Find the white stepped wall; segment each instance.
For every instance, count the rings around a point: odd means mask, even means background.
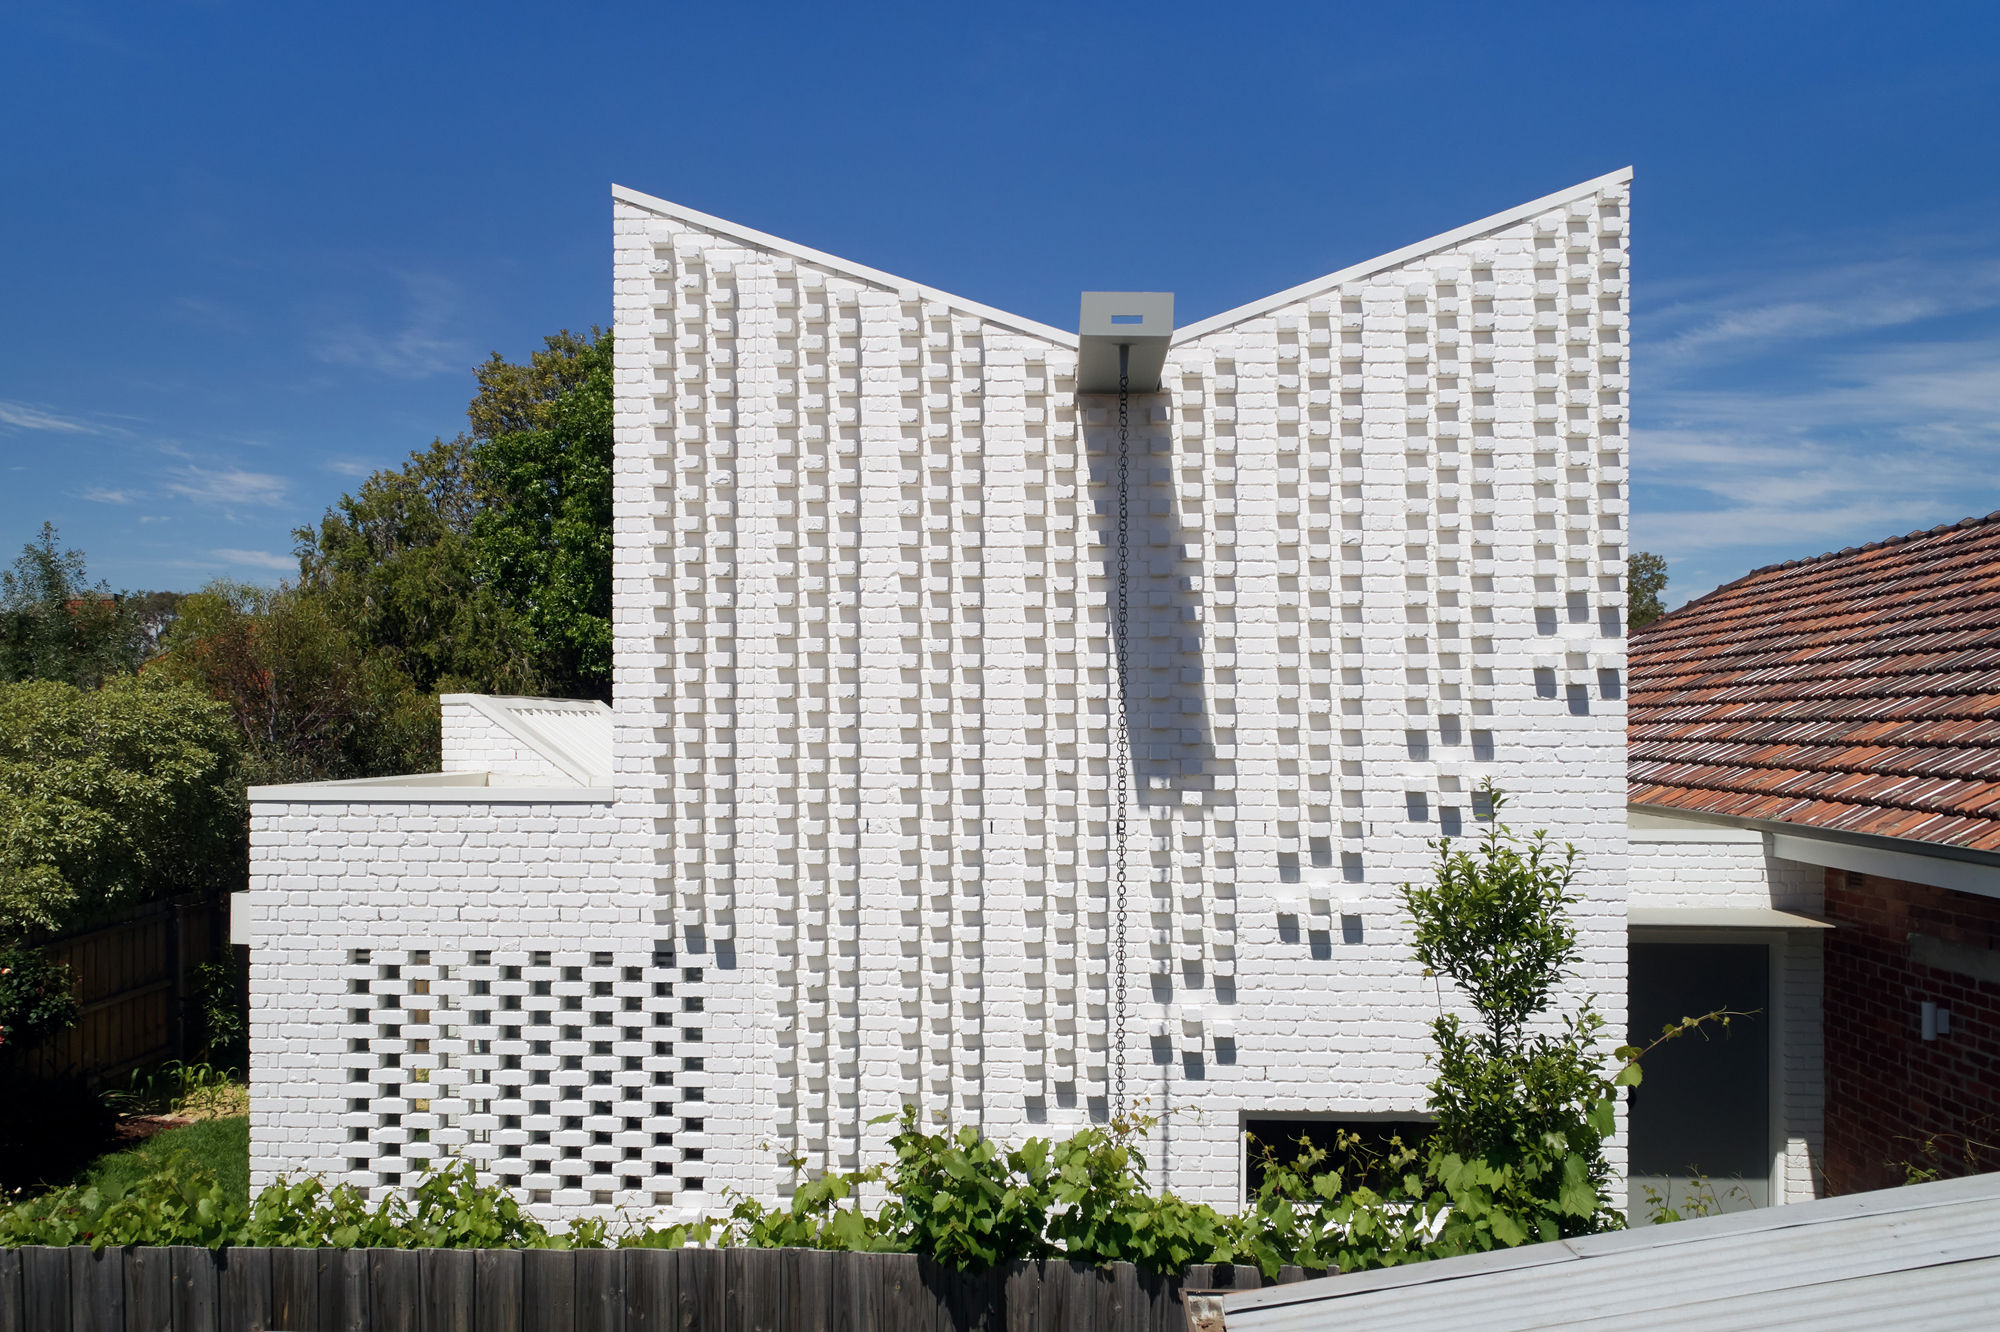
[[[1106,862],[1107,400],[1075,401],[1073,346],[1054,332],[625,193],[617,202],[619,771],[622,793],[654,816],[649,908],[708,969],[711,1166],[739,1188],[782,1191],[781,1153],[837,1169],[880,1158],[890,1128],[867,1123],[910,1102],[931,1119],[1009,1137],[1080,1128],[1106,1101],[1110,913]],[[1513,794],[1512,821],[1575,841],[1586,857],[1588,989],[1623,1019],[1622,641],[1616,636],[1625,548],[1626,199],[1612,183],[1203,334],[1174,350],[1164,394],[1140,402],[1135,447],[1135,745],[1143,794],[1129,898],[1128,1080],[1164,1120],[1152,1156],[1174,1188],[1225,1205],[1237,1199],[1239,1119],[1262,1110],[1402,1114],[1421,1104],[1433,993],[1408,962],[1395,885],[1423,874],[1445,810],[1470,829],[1470,788],[1489,773]]]

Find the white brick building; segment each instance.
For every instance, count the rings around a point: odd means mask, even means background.
[[[1576,842],[1587,862],[1589,989],[1617,1021],[1624,982],[1623,642],[1628,172],[1617,172],[1175,332],[1161,392],[1134,397],[1130,443],[1132,826],[1122,918],[1110,844],[1115,398],[1075,393],[1078,337],[621,188],[615,194],[617,375],[616,706],[607,762],[580,717],[537,720],[523,701],[451,702],[445,775],[254,792],[254,1172],[313,1169],[374,1185],[462,1149],[560,1215],[616,1203],[707,1211],[723,1186],[780,1195],[792,1155],[829,1170],[880,1159],[898,1107],[1004,1138],[1072,1132],[1110,1108],[1122,1052],[1128,1096],[1160,1116],[1153,1179],[1224,1207],[1240,1198],[1242,1124],[1264,1117],[1406,1118],[1422,1105],[1434,989],[1411,964],[1395,890],[1428,870],[1427,838],[1474,828],[1473,788],[1489,774],[1511,794],[1510,821]],[[1118,1036],[1119,938],[1127,1021]]]

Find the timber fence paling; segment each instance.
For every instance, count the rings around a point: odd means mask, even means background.
[[[1184,1292],[1253,1288],[1265,1283],[1256,1268],[1201,1264],[1178,1276],[1155,1276],[1124,1262],[1095,1266],[1058,1259],[1005,1263],[983,1273],[960,1273],[913,1255],[778,1249],[447,1250],[140,1247],[0,1248],[0,1332],[1187,1332]],[[1303,1279],[1299,1269],[1287,1269],[1279,1280]]]
[[[35,944],[49,960],[70,966],[79,1010],[76,1024],[38,1044],[10,1055],[12,1074],[31,1079],[83,1076],[98,1084],[155,1061],[186,1054],[184,1020],[196,966],[210,958],[219,944],[220,909],[202,898],[186,897],[137,904],[109,922]]]

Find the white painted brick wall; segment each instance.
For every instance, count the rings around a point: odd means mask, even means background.
[[[651,1108],[686,1087],[654,1092],[651,1075],[700,1050],[652,1020],[679,1001],[653,1002],[652,985],[680,979],[674,968],[656,966],[649,922],[626,890],[621,868],[646,852],[644,822],[614,810],[607,798],[517,804],[473,788],[425,803],[302,801],[252,803],[251,896],[252,1185],[259,1188],[284,1173],[310,1172],[371,1187],[398,1173],[409,1183],[424,1160],[446,1151],[462,1152],[495,1173],[519,1173],[523,1189],[549,1194],[537,1211],[550,1218],[586,1210],[599,1188],[615,1187],[618,1203],[638,1204],[675,1191],[676,1162],[701,1140],[681,1133],[672,1147],[654,1145],[653,1133],[678,1127]],[[508,1024],[498,996],[479,1001],[470,993],[473,979],[494,983],[507,966],[528,968],[536,952],[550,952],[553,980],[566,964],[591,968],[597,953],[614,953],[618,995],[645,993],[639,1014],[614,1013],[614,1031],[583,1029],[570,1038],[557,1021],[534,1027],[535,998]],[[552,1150],[585,1141],[596,1155],[617,1154],[620,1170],[563,1190],[561,1168],[530,1172],[500,1155],[536,1132],[553,1135]],[[496,1104],[491,1078],[509,1056],[533,1069],[576,1056],[590,1065],[570,1079],[561,1071],[540,1095],[551,1109],[534,1116],[527,1105]],[[580,1086],[600,1061],[620,1065],[615,1088],[587,1088],[571,1105],[558,1096],[564,1082]],[[611,1061],[588,1059],[596,1041],[608,1037],[620,1046]],[[609,1115],[585,1109],[599,1099],[616,1102]],[[629,1076],[621,1065],[627,1053],[645,1065]],[[551,1042],[547,1060],[532,1054],[535,1039]],[[638,1166],[624,1166],[625,1148],[640,1148]],[[636,988],[624,980],[626,967],[642,969]],[[644,1178],[641,1188],[621,1187],[628,1173]],[[626,1085],[644,1087],[641,1098],[624,1100]],[[566,1133],[563,1121],[581,1117],[589,1122]],[[469,1081],[483,1070],[490,1081],[483,1090]],[[634,1114],[647,1120],[643,1130],[625,1127]],[[501,1117],[510,1112],[525,1121],[510,1129]],[[637,1039],[621,1039],[628,1027],[646,1028]],[[593,1139],[598,1131],[614,1135],[602,1149]],[[656,1056],[656,1039],[675,1049]]]
[[[444,952],[612,951],[625,963],[670,942],[703,1010],[698,1073],[680,1036],[671,1072],[703,1093],[704,1135],[661,1149],[591,1117],[524,1116],[525,1134],[613,1134],[579,1149],[671,1156],[670,1172],[770,1197],[791,1186],[781,1156],[836,1170],[882,1159],[897,1109],[1006,1138],[1072,1132],[1105,1113],[1114,1075],[1116,893],[1108,858],[1111,401],[1075,398],[1073,336],[621,190],[616,203],[615,806],[479,814],[476,807],[257,805],[254,868],[287,940],[258,951],[256,1170],[344,1167],[351,1116],[406,1135],[411,1096],[373,1047],[342,1064],[345,968],[462,965],[444,987],[482,979]],[[1627,201],[1623,177],[1601,181],[1195,327],[1172,351],[1163,394],[1136,399],[1132,441],[1134,805],[1127,901],[1126,1083],[1162,1123],[1148,1149],[1156,1182],[1223,1207],[1239,1202],[1241,1121],[1268,1112],[1403,1116],[1421,1107],[1436,990],[1412,966],[1396,886],[1426,874],[1439,831],[1477,832],[1471,792],[1488,775],[1511,793],[1510,822],[1576,843],[1584,856],[1586,991],[1622,1026],[1625,966],[1622,645],[1626,441]],[[586,1031],[577,1059],[656,1061],[651,1040],[618,1033],[603,1057]],[[376,1030],[407,1001],[408,972],[370,981]],[[350,1066],[401,1094],[348,1111]],[[460,718],[453,762],[498,762]],[[546,1211],[588,1211],[595,1189],[552,1187]],[[678,1186],[674,1209],[716,1205]]]
[[[1106,824],[1109,399],[1075,400],[1070,336],[623,192],[617,206],[619,763],[630,798],[655,810],[656,919],[721,959],[710,996],[717,1176],[762,1195],[786,1186],[778,1152],[834,1169],[881,1158],[889,1129],[868,1122],[903,1105],[1005,1138],[1080,1128],[1106,1100],[1112,1010]],[[1514,820],[1578,842],[1588,865],[1587,988],[1623,1020],[1622,641],[1600,632],[1622,607],[1626,344],[1625,189],[1612,183],[1216,322],[1174,348],[1163,394],[1138,402],[1134,447],[1138,824],[1130,889],[1128,1084],[1167,1120],[1151,1150],[1166,1182],[1194,1197],[1236,1203],[1240,1119],[1266,1110],[1404,1114],[1422,1104],[1431,991],[1408,962],[1395,885],[1425,872],[1443,809],[1467,824],[1471,787],[1490,773],[1515,795]]]

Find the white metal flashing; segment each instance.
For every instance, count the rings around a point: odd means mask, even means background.
[[[1321,293],[1340,284],[1362,278],[1511,225],[1611,186],[1629,184],[1634,168],[1628,166],[1442,234],[1312,280],[1176,330],[1173,342],[1177,345]]]
[[[612,185],[613,198],[742,241],[753,246],[820,266],[853,278],[897,289],[916,289],[924,300],[936,301],[1073,350],[1078,344],[1078,335],[1024,317],[723,219],[617,184]]]
[[[1773,853],[1783,859],[1985,896],[2000,898],[2000,869],[1956,860],[1827,840],[1806,834],[1773,833]]]
[[[1714,928],[1765,930],[1780,929],[1826,930],[1834,928],[1832,923],[1814,916],[1768,908],[1730,908],[1654,906],[1632,905],[1628,907],[1628,928],[1709,929]]]
[[[616,793],[606,786],[510,786],[489,784],[495,775],[481,771],[412,775],[250,787],[246,796],[253,803],[333,803],[355,805],[385,803],[485,804],[504,803],[613,803]]]
[[[609,786],[612,780],[611,710],[600,701],[472,694],[441,694],[439,702],[468,705],[520,743],[584,786]]]

